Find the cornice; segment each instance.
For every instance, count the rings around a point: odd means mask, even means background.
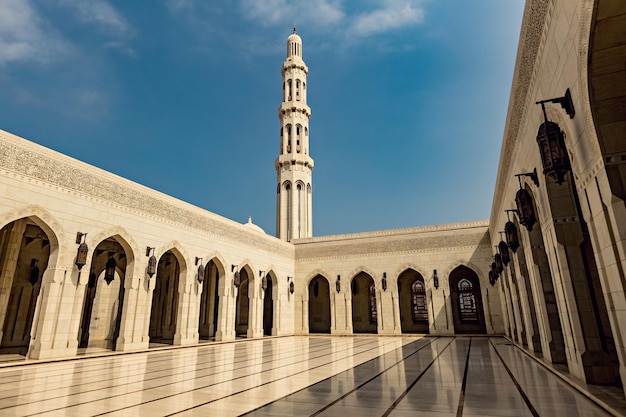
[[[495,221],[500,214],[502,203],[502,195],[508,182],[512,180],[511,165],[523,119],[525,118],[529,100],[529,93],[533,91],[537,59],[544,44],[544,32],[551,14],[549,13],[551,0],[527,0],[522,23],[514,73],[500,157],[492,206],[491,220]]]
[[[333,235],[298,239],[292,241],[294,245],[299,246],[306,244],[336,241],[342,241],[363,239],[383,237],[406,235],[434,232],[453,231],[459,231],[484,228],[486,229],[489,224],[489,220],[482,220],[480,221],[467,222],[442,225],[423,226],[411,228],[393,229],[378,231]]]
[[[286,256],[293,256],[294,249],[291,245],[272,236],[250,231],[244,225],[195,206],[72,158],[4,131],[0,130],[0,168],[42,186],[47,186],[61,192],[75,194],[96,200],[116,209],[135,215],[153,219],[185,229],[203,233],[214,238],[252,246]]]

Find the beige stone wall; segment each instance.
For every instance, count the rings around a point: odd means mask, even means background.
[[[491,252],[486,221],[450,225],[301,239],[295,242],[296,251],[295,332],[299,334],[308,334],[309,322],[308,313],[309,291],[308,284],[316,275],[322,275],[329,281],[331,302],[331,334],[351,334],[353,330],[351,280],[362,271],[374,279],[378,309],[377,334],[401,334],[401,328],[397,282],[399,275],[407,269],[412,269],[421,274],[426,284],[426,294],[429,313],[429,334],[454,334],[454,324],[448,279],[450,272],[460,265],[466,265],[479,276],[487,332],[491,334],[502,333],[504,329],[498,287],[491,287],[488,281],[487,266],[491,264]],[[434,288],[433,271],[437,270],[439,288]],[[336,276],[340,276],[341,290],[336,292]],[[382,289],[383,274],[387,280],[387,290]]]
[[[609,363],[601,338],[595,335],[600,321],[616,348],[622,382],[626,376],[626,347],[622,329],[626,327],[626,303],[623,266],[626,262],[624,247],[624,201],[611,192],[610,178],[599,143],[590,101],[589,68],[604,65],[590,61],[589,47],[593,40],[594,19],[602,19],[602,13],[593,14],[600,2],[589,0],[528,0],[523,21],[489,227],[492,245],[496,245],[507,218],[505,210],[515,208],[515,195],[519,188],[515,174],[527,173],[536,168],[539,174],[539,186],[535,185],[528,177],[522,177],[522,185],[530,191],[536,206],[538,221],[531,233],[520,226],[520,238],[523,245],[513,257],[512,268],[507,268],[502,278],[506,284],[506,302],[503,306],[507,320],[507,331],[518,343],[533,346],[532,339],[541,339],[541,349],[546,360],[566,362],[571,373],[582,380],[599,383],[611,379],[612,366],[597,366],[604,361]],[[547,118],[558,124],[565,134],[565,143],[572,169],[561,186],[545,176],[536,137],[544,116],[537,101],[563,96],[569,87],[576,113],[571,119],[558,104],[546,103]],[[601,304],[606,304],[607,320],[596,317],[586,281],[598,276],[595,291]],[[588,261],[582,261],[580,247],[583,243],[585,224],[589,231],[589,246],[594,253]],[[606,1],[606,7],[615,13],[626,13],[621,2]],[[546,279],[551,276],[554,289],[545,290]],[[550,309],[558,308],[558,321],[551,317]],[[611,62],[610,53],[604,53],[605,62]],[[554,344],[563,346],[561,356]],[[613,88],[620,90],[620,83],[613,83]],[[546,307],[552,297],[554,307]],[[560,342],[554,333],[562,333]],[[561,331],[553,331],[560,325]]]
[[[231,265],[248,268],[252,271],[264,270],[276,276],[275,316],[281,321],[276,334],[293,334],[293,305],[287,294],[287,276],[293,276],[294,246],[250,228],[42,147],[0,130],[0,228],[20,218],[28,217],[43,227],[51,241],[51,256],[44,278],[31,338],[31,355],[35,357],[75,355],[86,282],[93,249],[103,240],[114,235],[126,250],[127,261],[123,320],[118,349],[146,348],[149,342],[147,334],[154,282],[146,273],[148,259],[145,255],[146,247],[154,247],[157,259],[169,249],[175,251],[181,264],[176,342],[181,344],[194,343],[198,340],[198,305],[202,288],[196,279],[195,257],[202,257],[204,263],[215,258],[222,266],[220,317],[219,339],[234,338],[234,300],[236,296]],[[86,241],[90,249],[86,265],[80,274],[74,263],[78,246],[75,242],[77,232],[87,233]],[[99,303],[97,309],[111,309],[110,304],[106,308]],[[258,298],[263,295],[260,290],[254,292]]]

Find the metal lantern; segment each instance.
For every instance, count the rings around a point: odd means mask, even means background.
[[[240,286],[241,282],[239,270],[234,273],[234,282],[233,282],[235,286],[236,287],[238,288]]]
[[[494,259],[495,261],[498,274],[502,273],[503,269],[504,269],[501,255],[498,253],[497,252],[494,256]]]
[[[505,267],[509,264],[510,260],[510,256],[507,243],[503,241],[500,241],[498,245],[498,249],[499,249],[502,261]]]
[[[514,223],[509,220],[505,225],[505,231],[507,243],[509,247],[515,254],[520,245],[519,242],[518,232],[516,227]]]
[[[497,267],[496,262],[492,262],[491,266],[491,270],[494,280],[497,280],[499,276],[499,273]]]
[[[436,290],[437,289],[439,288],[439,279],[437,275],[437,269],[433,270],[433,284]]]
[[[29,281],[33,287],[37,283],[39,279],[39,273],[40,271],[37,265],[38,265],[38,260],[34,259],[33,260],[34,265],[32,267],[30,272]]]
[[[110,256],[106,264],[104,280],[106,281],[108,286],[114,279],[114,276],[116,268],[116,262],[113,256]]]
[[[205,266],[204,266],[201,261],[200,264],[198,267],[197,274],[198,274],[197,279],[200,284],[203,283],[203,282],[205,278]]]
[[[495,284],[495,280],[492,269],[488,271],[489,282],[491,286],[494,286]]]
[[[533,226],[537,221],[533,205],[532,197],[529,192],[525,189],[521,188],[516,194],[515,200],[520,223],[526,227],[529,232],[531,231]]]
[[[149,259],[148,263],[147,272],[147,273],[150,278],[154,276],[156,272],[157,264],[157,260],[155,256],[153,254]]]
[[[290,294],[293,294],[295,290],[295,286],[293,280],[292,280],[289,285],[289,290]]]
[[[84,242],[82,242],[79,246],[77,251],[77,255],[75,263],[75,264],[80,272],[82,268],[86,263],[87,256],[88,252],[88,245]]]
[[[537,136],[537,143],[538,143],[545,175],[552,177],[560,185],[564,180],[564,176],[570,169],[570,164],[568,155],[565,147],[564,134],[557,123],[546,120],[539,128]]]
[[[336,292],[339,293],[341,289],[340,276],[339,274],[337,277],[337,279],[335,284],[336,286]]]
[[[382,283],[382,287],[383,291],[386,291],[387,287],[387,281],[386,272],[383,273]]]
[[[261,286],[264,291],[267,289],[267,277],[265,274],[262,278],[261,282]]]

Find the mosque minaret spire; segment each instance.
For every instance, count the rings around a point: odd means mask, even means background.
[[[282,102],[278,110],[278,115],[280,122],[280,144],[279,155],[275,162],[275,166],[277,173],[277,219],[276,234],[280,239],[288,241],[312,236],[312,172],[314,165],[313,159],[309,155],[309,120],[312,112],[307,104],[307,89],[306,78],[309,70],[302,58],[302,40],[294,27],[293,32],[287,39],[287,56],[282,66],[281,71],[283,80],[282,97]]]

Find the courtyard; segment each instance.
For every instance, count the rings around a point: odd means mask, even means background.
[[[85,357],[46,362],[30,360],[3,364],[0,370],[0,416],[167,416],[246,415],[269,416],[484,416],[600,416],[619,415],[625,411],[619,389],[614,389],[615,398],[606,411],[567,383],[554,372],[502,337],[387,337],[365,336],[334,337],[316,336],[290,336],[203,344],[191,347],[157,347],[145,352],[93,354],[85,352]],[[602,391],[609,400],[612,390]]]

